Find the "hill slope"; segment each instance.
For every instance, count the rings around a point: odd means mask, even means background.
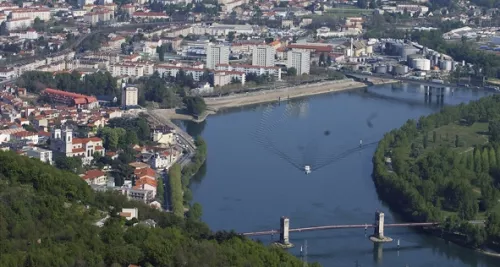
[[[141,203],[127,201],[122,195],[111,193],[95,193],[79,176],[59,170],[37,160],[19,156],[10,152],[0,152],[0,261],[2,266],[125,266],[129,264],[138,264],[142,266],[240,266],[303,266],[298,259],[282,250],[270,248],[231,233],[212,233],[204,223],[179,219],[170,214],[154,210]],[[158,227],[131,226],[121,218],[115,215],[123,207],[138,207],[140,220],[153,219],[158,223]],[[94,223],[108,214],[112,215],[103,228],[96,227]]]

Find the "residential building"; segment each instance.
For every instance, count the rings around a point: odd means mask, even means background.
[[[89,170],[82,175],[80,176],[90,185],[106,185],[108,181],[106,174],[102,171],[97,169],[92,169],[94,170]]]
[[[99,106],[98,102],[96,98],[92,96],[88,96],[80,94],[68,92],[56,89],[46,88],[42,93],[42,95],[48,97],[52,101],[65,104],[69,106],[75,106],[79,108],[83,107],[89,109],[97,108]]]
[[[224,86],[231,83],[236,80],[238,81],[243,85],[245,84],[246,80],[246,76],[244,72],[236,71],[216,71],[214,75],[214,86]]]
[[[275,59],[276,51],[274,47],[266,45],[261,45],[253,48],[252,55],[252,65],[256,66],[273,67],[275,66]]]
[[[297,72],[297,75],[308,74],[310,73],[310,54],[309,50],[293,49],[293,50],[287,52],[287,68],[295,68]]]
[[[121,104],[123,108],[138,106],[138,88],[134,86],[125,86],[123,89],[122,93],[122,97]]]
[[[50,20],[50,9],[44,8],[20,8],[11,11],[10,15],[12,19],[28,18],[33,21],[37,18],[41,20],[46,21]]]
[[[136,208],[122,208],[122,212],[119,214],[121,217],[125,217],[126,220],[130,220],[134,218],[138,219],[138,209]]]
[[[228,46],[221,45],[217,45],[209,44],[207,47],[206,52],[207,56],[206,57],[206,67],[209,69],[215,69],[216,65],[219,64],[228,64],[229,62],[229,55],[230,51]]]
[[[93,158],[94,153],[98,153],[104,156],[105,154],[105,148],[104,150],[102,139],[97,137],[85,138],[73,138],[73,131],[67,128],[67,129],[61,131],[61,129],[55,129],[52,133],[51,138],[50,147],[52,151],[59,152],[63,154],[67,157],[81,157],[84,164],[90,164]]]
[[[166,131],[154,130],[152,137],[153,142],[159,143],[161,144],[170,145],[174,144],[175,138],[175,134],[170,131]]]
[[[27,28],[32,26],[33,22],[33,20],[29,18],[19,18],[17,19],[11,19],[7,21],[6,22],[6,29],[9,31]]]
[[[243,72],[247,75],[251,73],[258,75],[268,75],[275,78],[277,80],[281,80],[281,74],[282,76],[281,68],[272,66],[272,67],[259,66],[240,64],[219,64],[215,67],[217,71],[232,71]]]
[[[3,80],[9,80],[15,78],[17,76],[15,70],[12,68],[0,67],[0,79]]]
[[[11,139],[19,140],[19,141],[23,140],[31,142],[34,144],[38,144],[39,139],[38,134],[33,132],[27,131],[22,131],[14,133],[11,135]]]
[[[27,150],[26,151],[26,155],[31,158],[36,158],[43,162],[49,163],[51,165],[53,164],[53,160],[52,153],[54,153],[50,150],[40,148],[36,147],[32,147]]]

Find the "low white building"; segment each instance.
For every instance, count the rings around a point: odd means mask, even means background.
[[[31,158],[36,158],[43,162],[49,163],[51,166],[53,163],[52,151],[50,150],[40,148],[36,147],[32,147],[27,150],[26,151],[26,155]]]
[[[136,208],[122,208],[122,212],[119,215],[126,218],[128,220],[130,220],[134,218],[138,219],[138,209]]]

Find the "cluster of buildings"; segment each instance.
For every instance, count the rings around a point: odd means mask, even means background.
[[[111,167],[106,165],[103,169],[95,169],[93,162],[96,156],[105,156],[115,160],[124,151],[106,151],[103,141],[97,134],[99,129],[106,126],[111,119],[120,118],[127,113],[120,108],[100,107],[99,102],[95,97],[72,93],[50,88],[46,88],[41,94],[54,101],[50,104],[34,106],[26,100],[26,89],[8,85],[0,89],[0,150],[11,151],[54,165],[57,157],[77,157],[81,159],[83,165],[89,170],[79,176],[96,190],[115,190],[121,192],[131,199],[139,200],[148,203],[159,204],[155,201],[159,176],[158,172],[168,168],[177,161],[182,153],[183,148],[177,144],[174,131],[165,127],[153,129],[151,139],[155,145],[145,146],[130,144],[135,154],[135,161],[129,164],[134,170],[132,177],[125,177],[124,185],[115,185]],[[122,102],[130,105],[137,104],[137,87],[125,85]]]

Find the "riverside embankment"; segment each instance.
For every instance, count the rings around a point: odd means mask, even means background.
[[[353,79],[343,79],[345,80],[330,81],[312,84],[303,85],[292,87],[248,93],[242,94],[237,94],[229,96],[210,98],[204,98],[209,111],[217,112],[218,110],[226,108],[239,107],[256,104],[264,103],[296,98],[334,92],[338,92],[353,89],[362,88],[367,85],[363,83],[354,81]]]

